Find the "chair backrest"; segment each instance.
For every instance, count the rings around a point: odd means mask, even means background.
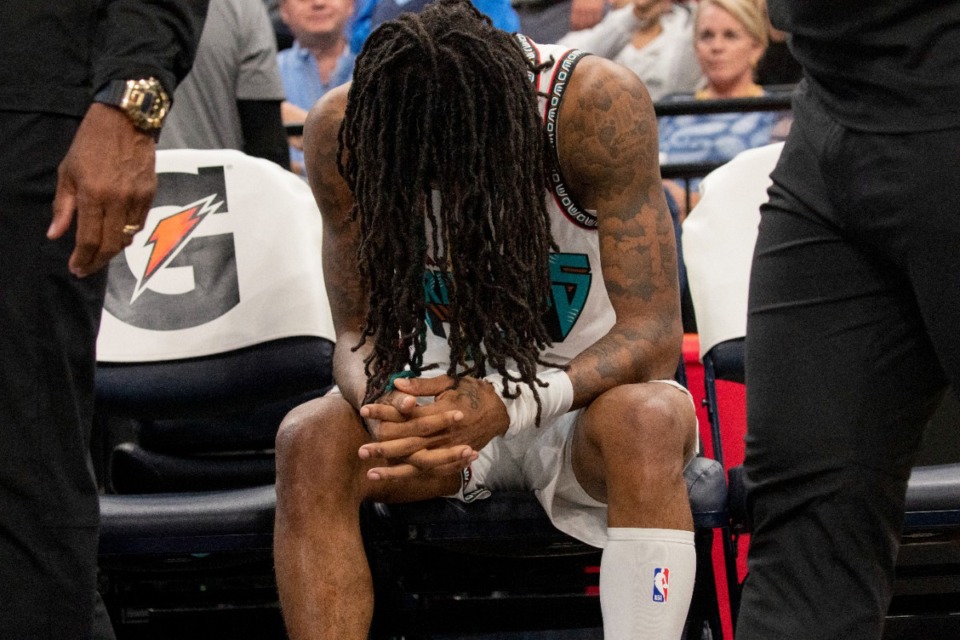
[[[169,361],[220,354],[278,339],[299,336],[317,336],[333,341],[333,325],[326,299],[320,259],[321,220],[309,188],[301,180],[273,163],[230,150],[170,150],[157,152],[158,191],[144,228],[135,236],[132,244],[111,262],[103,319],[97,346],[99,363]]]
[[[759,207],[767,198],[767,189],[771,183],[769,176],[779,157],[783,144],[779,143],[745,151],[706,176],[701,183],[701,199],[683,223],[682,243],[689,287],[697,322],[701,358],[715,345],[726,340],[744,337],[746,332],[747,296],[750,268],[759,220]]]
[[[98,415],[120,416],[138,421],[138,441],[148,445],[144,450],[114,449],[124,460],[155,453],[184,455],[231,449],[272,449],[275,431],[286,410],[332,386],[333,325],[325,291],[321,265],[321,218],[309,188],[302,180],[273,163],[230,150],[164,150],[157,153],[158,191],[143,230],[135,236],[133,244],[111,262],[103,318],[98,339],[96,386]],[[210,484],[210,472],[200,470],[192,459],[176,463],[177,480],[158,484],[154,491],[189,486],[192,472],[200,488],[219,488]],[[272,460],[260,465],[260,480],[272,482]],[[212,465],[236,475],[243,468],[219,461]],[[139,460],[155,476],[159,457]],[[144,489],[143,473],[126,490]],[[238,476],[224,486],[244,481]],[[132,470],[136,463],[117,466]]]
[[[226,490],[202,491],[212,470],[194,453],[218,450],[226,446],[269,447],[284,412],[307,396],[318,395],[332,384],[333,328],[325,293],[321,267],[321,219],[310,190],[302,180],[270,162],[232,151],[171,150],[157,152],[158,192],[144,229],[110,265],[107,299],[99,338],[96,386],[98,416],[138,420],[137,440],[152,457],[179,465],[178,480],[159,485],[168,493],[155,494],[157,487],[139,488],[153,478],[127,480],[127,495],[101,496],[101,558],[114,555],[207,553],[222,550],[270,550],[275,497],[269,468],[262,486],[242,486],[243,478],[232,478]],[[237,476],[250,466],[212,458]]]

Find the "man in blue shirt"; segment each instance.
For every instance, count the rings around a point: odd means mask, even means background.
[[[278,63],[286,97],[283,107],[284,124],[296,124],[304,122],[307,110],[329,90],[351,80],[355,56],[350,50],[346,38],[346,27],[353,10],[353,0],[279,0],[280,15],[295,37],[292,47],[278,53]],[[303,174],[303,155],[298,136],[291,140],[291,169]]]

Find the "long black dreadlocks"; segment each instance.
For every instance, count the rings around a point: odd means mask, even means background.
[[[534,386],[541,351],[551,342],[543,321],[549,294],[549,250],[554,246],[544,199],[551,160],[537,108],[537,94],[528,74],[534,70],[512,35],[497,29],[466,0],[439,0],[418,14],[405,14],[373,31],[357,59],[339,140],[339,168],[356,198],[352,215],[359,220],[361,237],[358,255],[361,275],[369,289],[368,313],[359,346],[372,337],[375,346],[366,361],[368,403],[385,391],[390,375],[408,366],[416,375],[422,370],[427,328],[423,273],[428,263],[449,274],[449,376],[485,376],[488,366],[504,376],[505,396],[516,397],[507,380]],[[514,361],[519,377],[507,373],[508,360]],[[432,192],[440,193],[440,204],[435,212]]]

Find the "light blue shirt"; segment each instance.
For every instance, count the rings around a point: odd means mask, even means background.
[[[307,110],[328,91],[351,80],[356,55],[345,47],[327,83],[321,81],[316,59],[310,51],[300,46],[299,42],[295,42],[291,48],[278,52],[277,59],[286,100],[295,105]],[[303,162],[303,152],[291,147],[290,152],[291,161]]]
[[[774,112],[747,112],[670,116],[660,117],[658,122],[660,164],[671,163],[727,162],[742,151],[770,144],[773,129],[781,115]],[[699,187],[700,179],[694,178],[689,180],[689,188],[694,191]],[[688,98],[692,96],[674,96]]]

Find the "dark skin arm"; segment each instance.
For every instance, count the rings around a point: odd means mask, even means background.
[[[85,277],[100,271],[111,259],[132,242],[134,236],[122,233],[125,226],[142,227],[156,192],[155,142],[151,134],[140,131],[122,111],[114,107],[93,102],[89,107],[58,170],[58,182],[52,207],[53,217],[46,236],[52,240],[63,237],[75,222],[75,248],[68,260],[68,270],[77,277]],[[173,95],[176,83],[190,71],[207,10],[208,0],[168,0],[162,3],[146,3],[135,0],[110,0],[96,3],[98,10],[92,32],[85,36],[93,38],[88,63],[91,74],[91,89],[95,90],[111,79],[158,77],[169,95]]]
[[[559,140],[562,169],[570,190],[584,207],[597,211],[604,283],[616,314],[616,324],[606,335],[577,356],[567,369],[575,391],[574,408],[585,406],[603,392],[619,385],[672,377],[680,360],[682,331],[675,237],[659,174],[657,127],[652,105],[644,86],[631,72],[599,57],[584,58],[576,73],[561,110]]]
[[[349,266],[355,263],[359,238],[359,226],[349,218],[354,197],[337,169],[337,138],[346,103],[347,85],[328,92],[310,111],[304,129],[304,148],[308,181],[321,212],[323,223],[322,257],[327,296],[330,303],[338,347],[334,354],[334,378],[345,398],[359,410],[365,391],[366,383],[363,360],[370,351],[370,344],[356,351],[351,348],[359,342],[361,328],[365,318],[367,294],[360,280],[358,270]]]
[[[620,385],[672,377],[679,360],[682,335],[675,239],[661,184],[657,151],[657,129],[652,105],[642,82],[632,73],[598,56],[582,59],[568,87],[559,118],[559,150],[565,181],[580,205],[597,211],[603,278],[617,321],[607,334],[572,360],[567,371],[574,389],[573,408],[584,407],[606,391]],[[449,378],[397,380],[396,387],[413,396],[435,396],[435,403],[409,413],[389,404],[365,407],[366,415],[390,423],[381,430],[379,441],[361,448],[361,456],[399,460],[420,450],[467,442],[476,450],[507,430],[507,417],[499,397],[487,382],[465,378],[456,391],[449,392],[450,379]],[[379,478],[410,477],[426,469],[407,462],[374,469]],[[456,423],[452,421],[435,430],[418,418],[431,412],[447,412],[452,409],[463,414]]]

